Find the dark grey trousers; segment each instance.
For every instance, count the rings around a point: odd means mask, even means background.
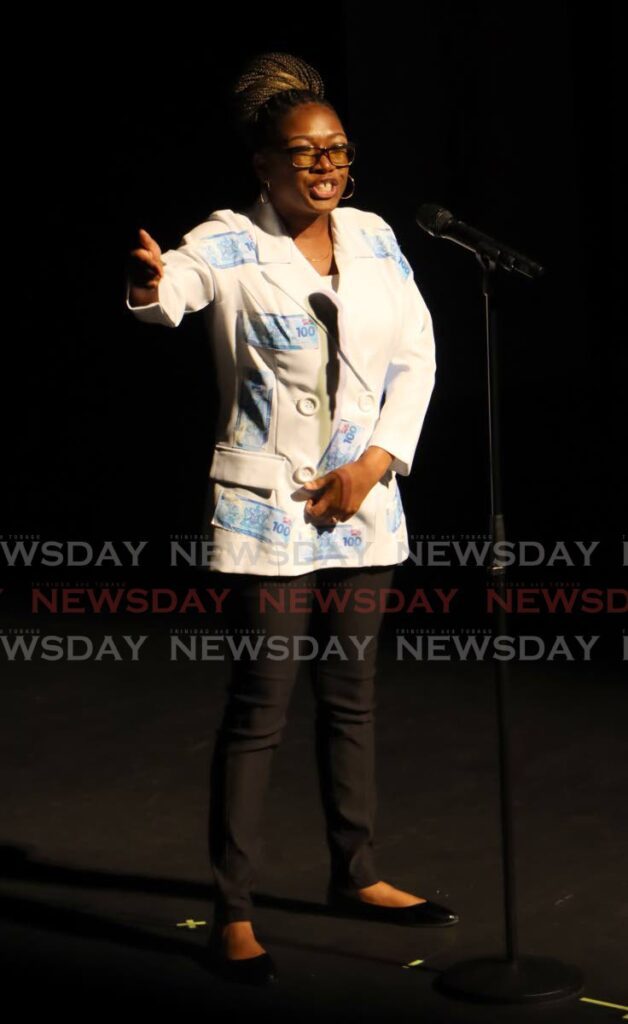
[[[317,709],[315,735],[320,793],[326,821],[326,833],[331,861],[330,879],[340,887],[361,888],[379,881],[372,850],[376,807],[374,752],[375,679],[377,642],[382,616],[378,591],[391,586],[395,566],[380,566],[354,569],[329,568],[294,577],[266,577],[248,574],[212,573],[212,586],[231,589],[223,608],[225,632],[233,630],[236,641],[249,632],[252,643],[258,639],[260,630],[273,637],[316,637],[321,652],[330,637],[336,637],[348,660],[336,656],[311,661]],[[282,737],[292,690],[301,662],[291,657],[275,661],[268,656],[273,651],[264,644],[256,656],[231,658],[231,674],[222,721],[217,732],[211,768],[209,824],[209,848],[216,886],[216,919],[224,923],[252,919],[251,889],[254,884],[261,810],[268,785],[273,754]],[[349,600],[344,611],[331,602],[324,612],[310,594],[298,602],[312,607],[286,612],[259,608],[262,589],[276,599],[297,587],[319,589],[324,600],[332,590],[340,604],[348,587],[354,597],[360,587],[374,592],[376,608],[364,612]],[[313,650],[305,643],[302,654]]]

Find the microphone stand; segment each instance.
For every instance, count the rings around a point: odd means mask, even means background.
[[[506,957],[489,956],[461,961],[444,970],[434,982],[434,989],[455,998],[484,1003],[537,1003],[576,995],[583,991],[583,976],[579,969],[553,958],[520,955],[518,950],[515,893],[514,841],[511,802],[511,763],[509,733],[509,674],[506,660],[495,659],[495,686],[498,732],[503,890]],[[505,540],[502,496],[498,377],[497,320],[493,299],[496,263],[492,256],[480,250],[474,253],[482,268],[482,284],[485,308],[488,386],[488,417],[491,519],[491,545],[487,577],[498,597],[493,609],[493,635],[506,635],[506,614],[504,604],[506,572],[495,545]]]

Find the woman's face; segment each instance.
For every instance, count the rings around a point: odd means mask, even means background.
[[[327,107],[314,103],[308,103],[295,108],[283,117],[278,125],[275,145],[264,149],[254,157],[254,165],[261,181],[270,181],[270,198],[279,215],[287,222],[301,223],[334,209],[338,204],[346,186],[349,167],[338,167],[332,164],[327,154],[321,154],[316,164],[310,168],[293,167],[290,154],[282,151],[289,148],[302,147],[326,147],[349,142],[338,116]],[[331,187],[321,185],[327,181],[332,182]]]

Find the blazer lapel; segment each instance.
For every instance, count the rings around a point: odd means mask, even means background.
[[[343,359],[365,388],[371,390],[360,372],[360,349],[353,343],[346,321],[343,294],[353,287],[352,277],[358,270],[356,263],[361,258],[373,258],[373,252],[359,229],[343,220],[342,211],[334,210],[330,213],[335,255],[339,273],[339,289],[337,293],[328,287],[321,277],[300,253],[271,202],[263,203],[259,197],[245,213],[255,225],[258,259],[263,277],[274,287],[279,288],[325,331],[327,326],[316,315],[307,297],[319,292],[335,304],[338,315],[338,345]]]

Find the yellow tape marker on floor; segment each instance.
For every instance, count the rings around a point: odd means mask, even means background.
[[[190,929],[194,929],[197,927],[206,925],[208,923],[205,921],[196,921],[193,919],[187,919],[183,922],[179,922],[175,925],[178,927],[186,927]]]
[[[401,966],[405,969],[418,966],[419,965],[423,963],[425,961],[422,959],[417,959],[417,960],[407,963],[409,964],[404,964]]]
[[[620,1010],[628,1010],[628,1006],[613,1003],[586,997],[580,997],[580,1001],[584,1001],[590,1003]],[[621,1019],[628,1019],[628,1017],[624,1017]]]

